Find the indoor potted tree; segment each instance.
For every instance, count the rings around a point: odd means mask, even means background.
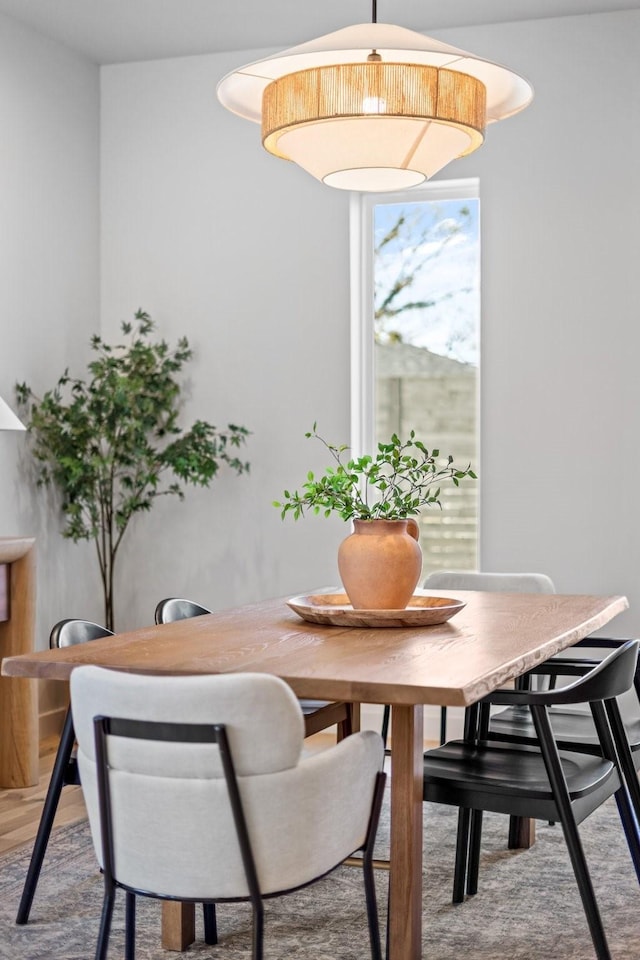
[[[421,574],[422,558],[418,540],[418,525],[415,518],[425,506],[441,505],[441,485],[448,481],[457,486],[465,478],[477,479],[470,465],[462,469],[455,466],[452,455],[442,458],[438,449],[429,451],[412,430],[404,442],[395,433],[387,443],[379,443],[375,456],[365,455],[355,459],[345,459],[346,445],[333,445],[320,436],[315,423],[305,437],[321,440],[334,461],[319,478],[310,471],[300,491],[284,491],[284,499],[273,504],[280,509],[283,520],[290,513],[296,520],[309,511],[327,517],[336,512],[345,520],[353,520],[354,532],[341,543],[338,554],[340,576],[352,606],[357,609],[404,609],[411,598]]]
[[[208,486],[224,463],[239,475],[250,466],[238,457],[237,448],[244,444],[249,430],[230,423],[225,431],[199,419],[186,431],[178,426],[180,386],[175,377],[193,354],[185,337],[172,349],[164,340],[150,340],[154,325],[148,313],[138,309],[134,323],[122,323],[122,330],[129,340],[113,347],[95,335],[90,342],[96,357],[88,364],[88,381],[72,378],[66,370],[55,386],[39,399],[25,383],[16,385],[18,401],[32,440],[32,452],[39,465],[38,484],[52,484],[62,494],[63,535],[75,541],[94,540],[102,581],[106,628],[114,629],[114,577],[120,544],[134,514],[149,511],[158,496],[173,495],[184,498],[183,483]],[[165,473],[173,479],[163,484]]]

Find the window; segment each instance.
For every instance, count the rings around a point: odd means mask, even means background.
[[[352,445],[354,453],[371,452],[379,440],[387,440],[395,431],[403,440],[413,428],[430,449],[439,449],[442,455],[452,454],[456,463],[479,465],[478,416],[480,265],[479,202],[477,180],[438,182],[402,194],[360,195],[352,200]],[[420,518],[425,572],[442,568],[476,569],[478,550],[478,483],[468,482],[442,489],[442,509],[424,510]]]

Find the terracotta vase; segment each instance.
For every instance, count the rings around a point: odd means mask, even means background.
[[[343,585],[354,609],[404,609],[412,596],[419,579],[422,567],[422,554],[418,543],[419,527],[414,518],[403,520],[354,520],[354,532],[341,543],[338,553],[338,566]]]

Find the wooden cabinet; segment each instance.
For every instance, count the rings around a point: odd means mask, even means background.
[[[34,645],[36,585],[35,576],[35,539],[23,537],[0,537],[0,657],[32,652]],[[36,680],[2,677],[0,681],[0,787],[7,788],[32,786],[38,782],[38,725]]]
[[[10,568],[9,564],[4,563],[0,565],[0,621],[7,621],[9,618],[9,572]]]

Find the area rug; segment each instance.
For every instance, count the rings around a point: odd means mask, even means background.
[[[506,850],[507,818],[487,815],[478,895],[455,907],[450,902],[456,826],[456,812],[430,804],[424,806],[425,836],[423,951],[426,960],[592,960],[594,954],[560,827],[537,823],[537,844],[529,851]],[[102,882],[96,867],[86,823],[54,830],[28,926],[16,927],[14,920],[30,852],[25,848],[0,858],[0,958],[6,960],[89,960],[93,957],[100,915]],[[342,867],[325,880],[294,895],[266,902],[265,960],[365,960],[369,955],[361,873],[358,868]],[[640,894],[614,804],[609,801],[580,828],[614,960],[640,960]],[[198,909],[198,938],[185,955],[196,960],[246,960],[250,955],[250,916],[246,905],[218,905],[219,945],[210,948],[202,942],[201,913]],[[179,956],[160,947],[160,911],[157,902],[140,900],[137,945],[137,960],[169,960]],[[109,958],[123,958],[123,895],[116,910]],[[376,871],[382,927],[386,911],[387,873]],[[385,857],[388,844],[388,821],[385,817],[380,829],[378,856]]]

